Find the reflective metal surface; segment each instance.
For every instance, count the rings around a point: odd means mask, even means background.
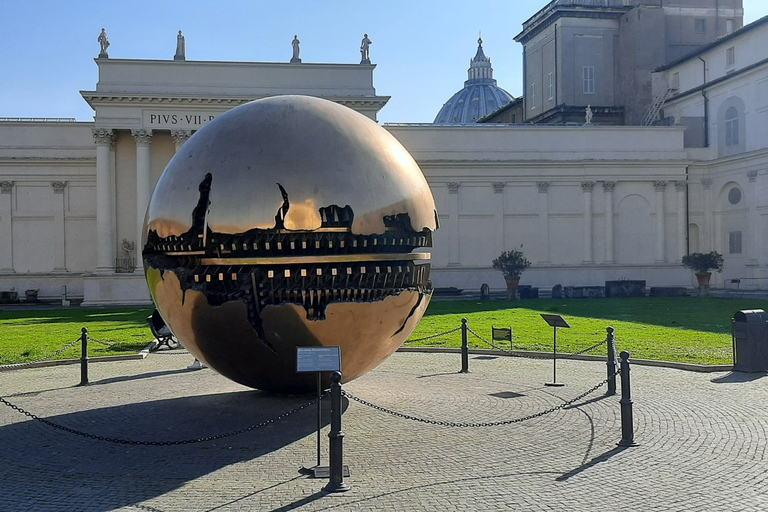
[[[284,393],[301,393],[313,390],[316,376],[296,373],[296,346],[341,346],[344,381],[356,378],[378,365],[405,341],[423,315],[432,293],[427,254],[412,251],[430,246],[437,219],[434,202],[423,175],[406,150],[380,126],[348,108],[317,98],[285,96],[251,102],[219,117],[194,135],[171,161],[159,181],[147,213],[143,254],[148,283],[158,310],[181,343],[200,360],[223,375],[248,386]]]

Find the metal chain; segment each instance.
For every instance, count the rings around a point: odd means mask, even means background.
[[[348,398],[361,404],[382,412],[405,419],[433,425],[464,428],[473,428],[490,427],[514,424],[537,418],[567,407],[571,405],[592,393],[604,385],[613,377],[619,374],[621,370],[617,370],[611,377],[607,378],[585,392],[570,400],[559,405],[543,411],[519,418],[494,422],[486,422],[472,423],[445,421],[425,419],[399,412],[374,404],[358,397],[342,389],[342,394]]]
[[[248,432],[288,417],[316,403],[320,399],[316,398],[311,401],[268,420],[235,431],[193,439],[189,439],[176,441],[143,441],[129,440],[104,436],[83,432],[58,424],[29,412],[20,407],[13,404],[1,397],[0,402],[22,414],[32,419],[54,428],[73,434],[91,439],[126,445],[155,446],[160,446],[183,445],[221,439]]]
[[[408,340],[403,343],[412,343],[417,342],[424,341],[452,334],[461,330],[461,328],[460,327],[449,331],[429,336],[422,338],[412,340]]]
[[[558,353],[558,357],[562,357],[564,358],[581,355],[591,351],[607,343],[608,339],[606,339],[588,348],[578,352],[574,353],[567,353],[562,354]]]
[[[63,353],[71,348],[81,341],[79,337],[78,339],[61,349],[54,353],[50,355],[34,361],[28,361],[30,362],[12,364],[8,365],[0,366],[0,371],[17,369],[32,365],[33,364],[41,362],[46,361]]]
[[[471,328],[467,327],[468,331],[474,335],[476,337],[488,345],[495,349],[497,349],[507,351],[511,351],[511,348],[508,350],[502,347],[496,347],[496,346],[492,341],[490,342],[472,330]]]

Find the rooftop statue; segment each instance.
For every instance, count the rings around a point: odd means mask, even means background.
[[[174,60],[186,60],[186,50],[185,37],[180,29],[177,36],[177,43],[176,52],[174,56]]]
[[[361,60],[360,64],[371,64],[370,57],[369,48],[372,43],[372,41],[368,38],[368,34],[366,33],[363,38],[361,42],[360,50],[361,54]]]
[[[100,45],[100,51],[99,58],[110,58],[107,50],[110,44],[105,28],[102,28],[97,40]]]
[[[290,63],[301,63],[300,50],[300,45],[301,43],[296,34],[292,42],[293,52],[292,57]]]

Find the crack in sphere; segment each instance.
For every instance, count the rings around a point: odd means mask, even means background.
[[[344,380],[349,381],[376,367],[408,338],[424,314],[432,294],[428,247],[432,247],[432,233],[438,226],[434,200],[421,170],[400,143],[382,127],[355,111],[326,100],[302,96],[281,96],[249,102],[214,119],[190,138],[169,163],[155,189],[146,215],[142,253],[147,282],[158,311],[184,347],[217,372],[243,385],[280,393],[305,393],[314,390],[316,377],[309,373],[296,373],[296,347],[341,346]]]

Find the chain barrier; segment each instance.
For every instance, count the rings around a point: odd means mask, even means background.
[[[37,360],[23,363],[19,363],[7,365],[0,366],[0,371],[17,369],[29,366],[37,363],[46,361],[55,357],[65,352],[82,341],[79,337],[78,339],[61,349],[54,353],[50,355]]]
[[[620,374],[622,370],[618,370],[610,377],[605,379],[593,387],[572,399],[559,405],[543,411],[519,418],[494,422],[479,422],[475,423],[467,422],[458,422],[434,420],[421,418],[396,411],[374,404],[356,396],[342,389],[342,394],[348,398],[373,409],[401,418],[433,425],[463,428],[474,428],[491,427],[515,424],[537,418],[568,407],[597,390],[608,382],[610,378]]]
[[[267,425],[286,418],[314,404],[328,394],[327,393],[322,396],[270,419],[238,430],[216,435],[202,437],[198,438],[175,441],[140,441],[115,438],[88,433],[80,431],[58,424],[29,412],[1,397],[0,402],[14,410],[34,420],[42,423],[56,429],[87,438],[117,444],[139,446],[161,446],[184,445],[221,439],[230,437],[254,430]]]
[[[493,348],[493,349],[507,351],[507,352],[511,352],[512,351],[511,347],[508,349],[501,347],[497,347],[493,342],[493,341],[490,342],[475,332],[469,327],[467,327],[468,332],[469,332],[482,341]]]
[[[461,327],[446,332],[437,334],[418,339],[410,340],[405,341],[404,344],[424,341],[432,339],[449,335],[457,332],[461,330]]]
[[[601,346],[606,344],[608,340],[606,339],[590,347],[581,351],[574,353],[558,353],[558,358],[565,358],[577,356],[582,355],[595,349]]]

